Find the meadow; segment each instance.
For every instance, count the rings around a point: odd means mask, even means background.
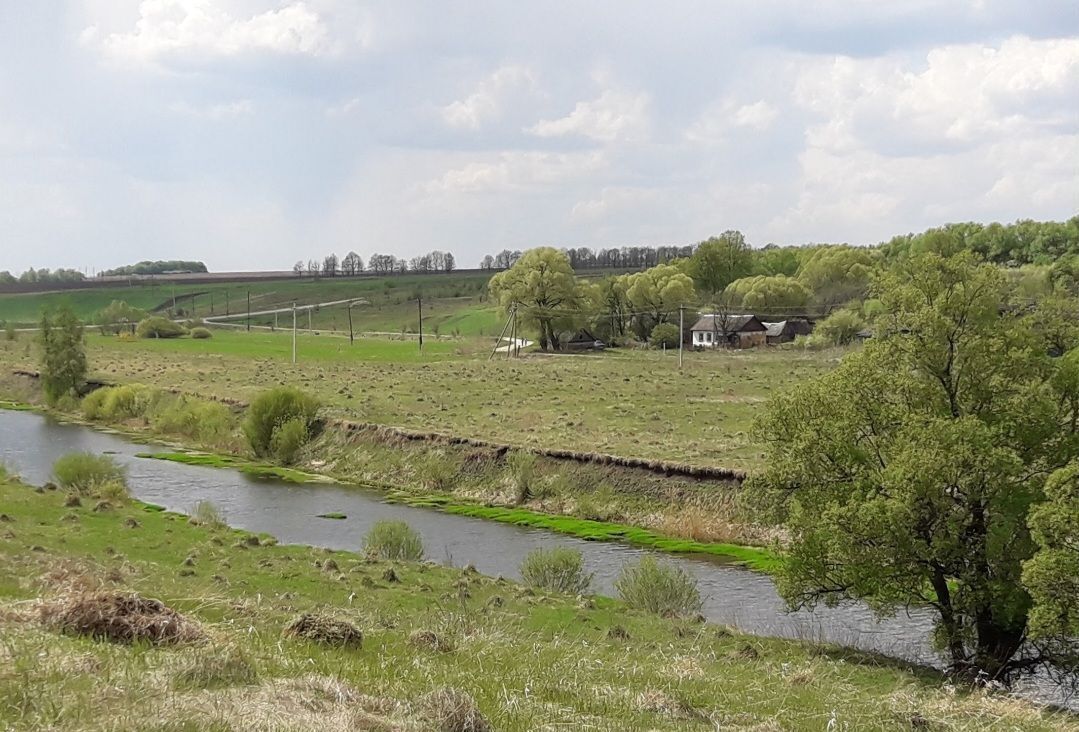
[[[777,348],[711,353],[686,352],[683,370],[677,369],[677,353],[648,350],[610,350],[602,354],[528,355],[520,359],[488,358],[493,339],[426,339],[422,355],[414,339],[363,338],[352,345],[342,336],[303,334],[298,339],[299,363],[291,365],[291,336],[287,333],[215,331],[212,340],[128,340],[88,333],[87,344],[91,373],[107,381],[133,382],[246,401],[268,387],[289,383],[319,396],[328,416],[489,440],[519,446],[577,450],[748,470],[759,464],[762,452],[750,436],[753,420],[769,397],[834,367],[844,352]],[[37,355],[28,335],[13,342],[0,340],[0,369],[36,369]]]
[[[378,729],[382,730],[737,729],[764,732],[825,729],[1076,730],[1075,718],[1052,713],[1007,696],[957,691],[936,673],[833,647],[753,637],[691,620],[665,620],[607,599],[548,594],[457,568],[382,560],[300,546],[277,546],[271,537],[244,534],[213,523],[212,512],[202,511],[200,523],[119,497],[76,505],[61,491],[40,492],[0,476],[0,726],[14,730],[275,730]],[[103,594],[132,593],[159,600],[185,618],[186,640],[176,645],[114,643],[56,629],[48,618]],[[303,613],[350,623],[363,634],[362,643],[336,648],[282,634],[285,627]]]

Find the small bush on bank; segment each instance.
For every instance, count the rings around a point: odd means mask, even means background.
[[[202,526],[211,529],[219,529],[226,525],[219,512],[212,502],[203,500],[197,503],[192,511],[188,521],[191,525]]]
[[[212,338],[212,333],[207,327],[195,327],[190,330],[190,337],[193,339],[208,339]]]
[[[403,521],[389,520],[383,520],[375,523],[365,537],[364,542],[364,550],[368,553],[383,559],[409,561],[421,561],[425,553],[422,540],[418,533]]]
[[[111,420],[116,421],[146,416],[150,390],[145,386],[134,384],[99,388],[87,395],[82,402],[82,410],[85,417],[91,420]]]
[[[672,564],[662,564],[650,556],[643,556],[639,563],[625,567],[615,584],[621,598],[630,606],[661,615],[683,616],[701,612],[703,605],[695,579],[684,570]]]
[[[295,462],[299,452],[307,441],[309,436],[306,421],[300,417],[295,417],[278,426],[273,432],[271,440],[271,450],[276,460],[282,464],[290,465]]]
[[[510,453],[507,458],[507,463],[513,484],[514,492],[517,504],[524,503],[532,497],[535,476],[536,456],[530,452],[519,450]]]
[[[158,402],[151,417],[151,423],[155,431],[182,435],[200,440],[204,443],[218,445],[233,433],[235,422],[232,412],[226,405],[216,402],[195,400],[184,396],[170,396]]]
[[[563,547],[557,547],[550,549],[537,549],[527,555],[520,568],[521,574],[526,584],[541,589],[575,595],[587,592],[592,582],[592,575],[584,572],[582,555],[579,551]]]
[[[53,468],[53,475],[59,485],[85,495],[110,484],[126,485],[126,471],[109,456],[90,453],[73,453],[62,457],[55,462]]]
[[[161,316],[152,316],[139,322],[136,331],[136,335],[140,338],[179,338],[187,333],[186,329],[180,324]]]
[[[274,432],[291,420],[300,420],[306,429],[309,436],[316,419],[320,404],[317,399],[291,387],[278,387],[262,393],[250,404],[243,426],[244,433],[256,456],[267,456],[273,454]]]
[[[656,349],[669,348],[678,348],[680,333],[678,326],[671,323],[662,323],[655,326],[652,331],[650,337],[649,342],[652,347]]]

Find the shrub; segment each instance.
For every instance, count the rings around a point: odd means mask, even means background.
[[[180,396],[161,399],[155,406],[151,421],[154,430],[161,432],[178,434],[197,439],[205,443],[219,444],[232,433],[234,426],[234,419],[231,411],[226,405],[214,402],[195,400]]]
[[[197,503],[192,511],[188,521],[191,525],[201,526],[212,529],[222,528],[226,525],[219,512],[212,502],[203,500]]]
[[[122,386],[98,388],[82,400],[82,410],[85,417],[91,420],[121,420],[144,416],[147,409],[147,399],[150,391],[147,387],[140,385],[120,385]]]
[[[422,540],[418,533],[403,521],[391,520],[381,520],[374,524],[364,539],[364,548],[366,552],[383,559],[395,560],[418,561],[422,559],[424,555]]]
[[[62,457],[55,462],[53,468],[53,475],[60,486],[85,494],[95,490],[109,483],[126,484],[126,471],[109,456],[90,453],[73,453]]]
[[[531,498],[535,475],[536,455],[526,451],[514,451],[509,454],[507,461],[515,493],[517,503],[523,503]]]
[[[140,322],[147,317],[146,312],[133,307],[121,300],[114,300],[109,306],[101,310],[94,317],[94,322],[99,325],[103,334],[118,334],[124,330],[126,325]]]
[[[301,417],[294,417],[275,428],[271,438],[271,450],[276,460],[282,464],[287,465],[294,463],[300,450],[307,441],[309,435],[306,421]]]
[[[836,311],[819,323],[806,341],[806,347],[815,348],[845,345],[850,344],[865,326],[864,321],[858,312],[848,309]]]
[[[643,556],[639,563],[625,567],[615,584],[621,598],[632,607],[663,615],[682,616],[700,612],[703,605],[697,586],[696,580],[683,569],[672,564],[661,564],[652,556]]]
[[[208,328],[199,326],[201,327],[195,327],[190,330],[190,337],[193,339],[209,339],[212,337],[212,333]]]
[[[39,337],[42,348],[41,368],[40,372],[42,387],[49,406],[60,406],[61,400],[75,396],[84,383],[87,370],[83,328],[81,323],[70,308],[64,306],[53,312],[46,312],[42,315]]]
[[[17,340],[17,332],[13,323],[7,323],[4,325],[5,337],[7,341],[13,341]]]
[[[524,581],[531,586],[551,591],[575,595],[585,593],[591,585],[593,575],[584,573],[582,553],[579,551],[563,547],[557,547],[550,549],[536,549],[528,554],[522,564],[520,570]]]
[[[175,338],[180,337],[186,334],[186,329],[180,324],[161,316],[152,316],[139,322],[136,331],[136,335],[140,338]]]
[[[680,331],[677,325],[670,323],[660,323],[654,327],[651,333],[649,342],[652,347],[658,349],[665,348],[677,348],[679,344]]]
[[[262,393],[250,404],[243,427],[243,431],[256,455],[265,456],[273,452],[272,442],[275,430],[290,420],[301,419],[309,434],[316,418],[319,404],[316,399],[296,389],[288,387],[278,387]]]

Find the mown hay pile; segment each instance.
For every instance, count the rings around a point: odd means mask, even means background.
[[[43,624],[62,633],[127,644],[146,642],[156,645],[170,645],[194,642],[204,639],[206,634],[198,624],[156,600],[145,598],[137,594],[105,591],[76,595],[56,601],[42,604],[39,617]]]
[[[473,698],[465,692],[451,687],[445,687],[426,694],[419,700],[419,704],[427,721],[433,724],[435,729],[445,732],[488,732],[492,726],[479,710]]]
[[[362,646],[363,635],[361,631],[349,622],[313,613],[304,613],[289,622],[285,627],[283,631],[285,635],[337,647],[353,647],[358,648]]]

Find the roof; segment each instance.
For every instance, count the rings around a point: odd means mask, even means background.
[[[703,316],[692,326],[691,331],[711,331],[727,333],[735,333],[745,331],[763,331],[767,328],[752,314],[727,315],[717,315],[709,314]]]
[[[585,342],[592,343],[598,340],[590,331],[584,328],[581,328],[568,338],[566,342],[573,343],[578,343]]]
[[[767,337],[779,337],[783,335],[787,325],[787,320],[776,322],[763,322],[763,324],[767,330]]]

